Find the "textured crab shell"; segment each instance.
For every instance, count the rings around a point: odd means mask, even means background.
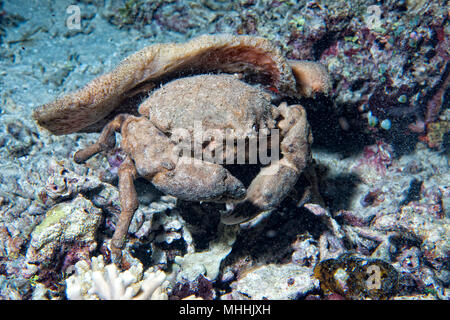
[[[272,117],[271,111],[273,107],[269,94],[230,75],[198,75],[174,80],[153,92],[139,107],[139,112],[143,115],[149,117],[151,122],[162,131],[170,133],[179,128],[188,130],[191,135],[197,130],[213,130],[212,135],[219,130],[224,134],[228,132],[232,138],[254,137],[262,130],[270,129],[275,127],[275,122]]]
[[[249,79],[277,89],[281,93],[289,95],[296,92],[296,83],[290,66],[281,53],[279,49],[272,45],[269,40],[260,37],[221,35],[203,35],[185,43],[177,43],[155,44],[141,50],[122,61],[117,68],[108,73],[94,79],[81,89],[38,107],[34,112],[33,116],[39,125],[58,135],[80,131],[102,120],[120,106],[122,102],[135,92],[152,85],[158,85],[176,77],[213,72],[235,73],[239,72]]]

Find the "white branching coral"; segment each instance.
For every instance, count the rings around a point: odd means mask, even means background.
[[[95,299],[108,300],[166,300],[168,297],[163,286],[166,276],[163,271],[148,269],[144,274],[142,264],[136,263],[126,271],[120,272],[115,264],[104,265],[103,256],[91,258],[91,266],[85,261],[79,261],[75,266],[75,274],[70,277],[66,280],[66,295],[69,300],[91,300]]]

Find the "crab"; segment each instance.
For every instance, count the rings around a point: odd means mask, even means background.
[[[84,88],[37,109],[33,115],[39,124],[56,134],[102,129],[97,142],[73,154],[75,162],[83,163],[96,154],[116,147],[115,132],[122,134],[121,146],[126,156],[118,171],[121,212],[111,243],[111,249],[114,257],[120,257],[131,220],[139,204],[133,181],[142,176],[162,192],[186,201],[205,201],[226,203],[228,210],[221,212],[221,221],[226,224],[238,224],[249,220],[261,213],[277,208],[285,197],[292,191],[302,173],[306,172],[312,163],[311,150],[312,136],[304,108],[297,104],[275,103],[274,96],[285,97],[307,96],[328,89],[328,77],[323,68],[314,63],[285,60],[279,51],[266,39],[253,36],[202,36],[184,44],[165,44],[151,46],[128,58],[114,71],[94,80]],[[246,146],[255,137],[274,137],[275,133],[279,143],[279,157],[265,165],[247,186],[225,165],[239,158],[248,162],[250,152],[240,152],[236,142],[243,141]],[[148,96],[138,105],[138,112],[123,107],[135,102],[136,94],[143,93]],[[270,144],[259,144],[259,148],[273,149],[274,144],[272,139]],[[195,140],[199,125],[203,133]]]

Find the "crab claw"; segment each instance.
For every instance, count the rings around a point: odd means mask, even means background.
[[[159,173],[151,180],[157,189],[164,193],[170,194],[180,199],[191,201],[213,201],[217,202],[231,200],[240,200],[244,198],[246,194],[246,189],[242,182],[231,174],[228,170],[219,165],[192,158],[185,157],[181,157],[173,170]]]
[[[235,203],[233,210],[222,213],[221,218],[221,222],[228,225],[236,224],[245,222],[251,219],[257,215],[265,211],[271,210],[277,207],[290,191],[297,181],[300,174],[296,169],[289,166],[284,159],[268,167],[264,168],[252,182],[248,189],[246,198],[241,202]]]
[[[281,149],[282,158],[263,168],[253,180],[248,188],[246,198],[241,202],[237,203],[232,211],[227,211],[221,215],[221,221],[225,224],[236,224],[246,222],[262,212],[275,209],[290,192],[294,187],[298,179],[302,173],[310,164],[312,160],[311,155],[310,146],[312,142],[312,136],[309,125],[306,119],[306,112],[301,106],[297,105],[289,107],[284,103],[278,107],[282,119],[278,124],[282,134]]]

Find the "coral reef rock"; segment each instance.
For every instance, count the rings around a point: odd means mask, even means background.
[[[27,265],[24,274],[30,276],[38,270],[38,266],[40,267],[48,265],[53,259],[55,254],[66,244],[73,243],[81,243],[88,247],[90,251],[94,250],[97,245],[95,238],[96,231],[101,221],[101,210],[93,206],[91,202],[80,195],[70,202],[60,203],[49,210],[46,214],[45,218],[34,230],[31,235],[31,241],[26,256]]]
[[[231,295],[227,298],[236,299],[251,299],[260,300],[264,299],[275,300],[281,300],[296,299],[305,295],[310,291],[317,288],[319,283],[313,276],[312,268],[302,267],[292,263],[281,265],[271,264],[258,267],[250,271],[237,281],[230,284],[233,289]]]
[[[205,275],[209,280],[215,280],[219,274],[221,262],[231,252],[232,246],[236,239],[237,230],[238,230],[236,226],[222,226],[218,239],[212,242],[208,251],[200,252],[191,252],[182,257],[176,257],[175,262],[181,266],[182,271],[178,274],[180,281],[186,280],[193,281],[201,274]]]

